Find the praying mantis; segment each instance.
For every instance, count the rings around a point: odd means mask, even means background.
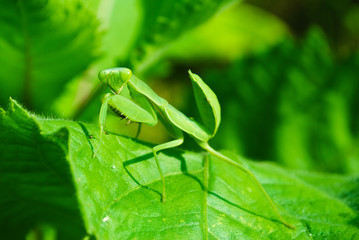
[[[203,123],[200,123],[186,116],[181,112],[172,106],[164,99],[157,95],[147,84],[136,77],[130,69],[122,67],[107,69],[99,72],[98,76],[100,81],[111,89],[112,93],[107,93],[103,98],[99,116],[100,136],[98,145],[92,156],[95,157],[100,147],[105,129],[106,118],[109,108],[119,117],[128,121],[128,123],[134,122],[147,124],[153,126],[157,124],[159,119],[174,139],[168,142],[153,147],[152,150],[162,183],[162,202],[166,202],[166,191],[165,178],[161,169],[157,154],[161,150],[177,147],[184,142],[183,132],[189,134],[199,146],[214,156],[234,166],[242,171],[253,179],[280,220],[284,225],[292,229],[295,229],[283,219],[277,208],[258,180],[253,173],[242,164],[235,161],[215,150],[208,144],[209,140],[214,137],[220,124],[221,118],[221,109],[216,95],[204,82],[198,75],[188,71],[192,84],[197,106]]]

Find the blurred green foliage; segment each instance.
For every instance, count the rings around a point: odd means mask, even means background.
[[[248,4],[240,3],[242,4],[236,4],[229,8],[225,9],[205,23],[195,29],[188,32],[176,40],[172,45],[165,56],[178,63],[184,64],[188,66],[192,66],[198,62],[198,64],[209,63],[228,64],[240,57],[249,53],[264,50],[281,40],[289,35],[288,29],[284,22],[283,22],[275,16],[267,12]]]
[[[335,52],[340,55],[346,56],[350,55],[352,51],[356,51],[359,46],[359,30],[358,26],[359,16],[359,8],[357,0],[344,0],[340,1],[332,0],[291,0],[293,1],[279,0],[268,1],[262,0],[248,0],[247,2],[273,13],[287,23],[293,33],[298,37],[305,36],[308,30],[314,25],[318,25],[321,27],[328,37],[328,41]]]
[[[359,55],[355,54],[343,60],[336,60],[325,39],[325,35],[315,27],[300,44],[289,39],[263,52],[246,56],[233,62],[229,68],[204,70],[204,77],[209,85],[213,88],[221,101],[223,118],[221,127],[217,137],[213,140],[218,147],[236,150],[248,157],[258,159],[270,159],[277,160],[287,166],[297,169],[311,169],[334,172],[359,172],[359,151],[358,147],[359,115],[358,109],[359,97],[357,93],[359,89],[358,73],[359,65]],[[219,83],[219,79],[224,79]]]
[[[10,97],[18,99],[31,109],[45,112],[50,111],[51,104],[62,92],[66,83],[85,69],[98,55],[97,44],[98,46],[97,28],[98,24],[93,13],[87,9],[81,1],[58,1],[52,0],[46,1],[42,0],[36,1],[20,1],[6,0],[1,2],[0,15],[0,50],[1,54],[0,61],[0,79],[1,83],[0,94],[0,105],[6,105]]]
[[[235,2],[232,0],[208,0],[204,1],[200,0],[170,0],[166,1],[162,1],[160,5],[155,4],[150,1],[142,1],[143,15],[143,19],[137,38],[125,63],[136,72],[140,74],[150,67],[154,62],[160,58],[174,39],[194,27],[205,21],[216,13],[220,7],[229,2]]]

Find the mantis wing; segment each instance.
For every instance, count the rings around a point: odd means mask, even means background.
[[[170,105],[167,105],[169,106],[163,108],[163,112],[168,122],[174,125],[178,128],[203,142],[207,142],[211,137],[211,136],[203,126],[194,120],[191,119],[186,116],[181,112],[176,109]]]
[[[152,104],[147,97],[137,91],[130,85],[128,85],[128,88],[130,92],[130,99],[140,107],[148,113],[151,114],[151,118],[153,118],[152,122],[153,121],[157,123],[157,114],[156,110]]]
[[[189,69],[189,75],[191,79],[197,106],[204,126],[206,127],[213,137],[216,133],[220,123],[221,117],[221,112],[220,105],[218,101],[217,97],[213,91],[207,86],[199,76],[193,73]]]

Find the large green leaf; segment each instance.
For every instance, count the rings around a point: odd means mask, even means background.
[[[0,90],[0,104],[6,104],[10,96],[20,100],[30,108],[40,110],[49,109],[53,100],[59,95],[64,87],[65,83],[85,69],[97,55],[96,50],[97,39],[96,35],[97,27],[97,22],[94,15],[84,7],[80,0],[71,1],[67,0],[62,1],[50,0],[6,0],[1,2],[0,15],[0,50],[1,54],[0,61],[0,80],[2,86]]]
[[[276,204],[284,218],[297,228],[293,231],[280,223],[261,193],[253,182],[239,171],[217,159],[206,160],[203,154],[173,150],[159,154],[160,162],[166,176],[167,200],[164,204],[160,201],[161,181],[151,151],[151,146],[133,139],[112,134],[105,135],[102,146],[96,158],[92,158],[93,149],[98,143],[98,128],[85,123],[35,117],[24,110],[13,100],[8,111],[2,110],[0,116],[1,186],[0,218],[1,234],[8,237],[20,228],[24,230],[38,222],[50,223],[67,234],[81,233],[81,219],[76,210],[75,197],[70,175],[76,187],[77,198],[88,233],[99,239],[274,239],[353,239],[358,236],[358,207],[359,177],[353,177],[321,175],[310,173],[293,173],[272,164],[247,162]],[[69,211],[73,213],[70,219],[66,216]],[[63,215],[53,214],[56,210]]]
[[[69,239],[78,239],[84,235],[85,231],[76,199],[76,192],[68,163],[66,159],[68,148],[68,129],[62,128],[51,134],[41,134],[39,127],[35,120],[30,114],[19,108],[13,101],[10,110],[6,113],[0,108],[0,205],[0,239],[24,239],[24,235],[33,227],[39,227],[43,223],[49,223],[58,229],[58,238]]]

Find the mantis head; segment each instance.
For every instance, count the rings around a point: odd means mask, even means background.
[[[131,70],[127,68],[122,67],[120,68],[112,68],[100,71],[98,75],[100,81],[102,82],[111,88],[115,93],[119,93],[126,82],[130,79],[132,75],[132,71]]]

